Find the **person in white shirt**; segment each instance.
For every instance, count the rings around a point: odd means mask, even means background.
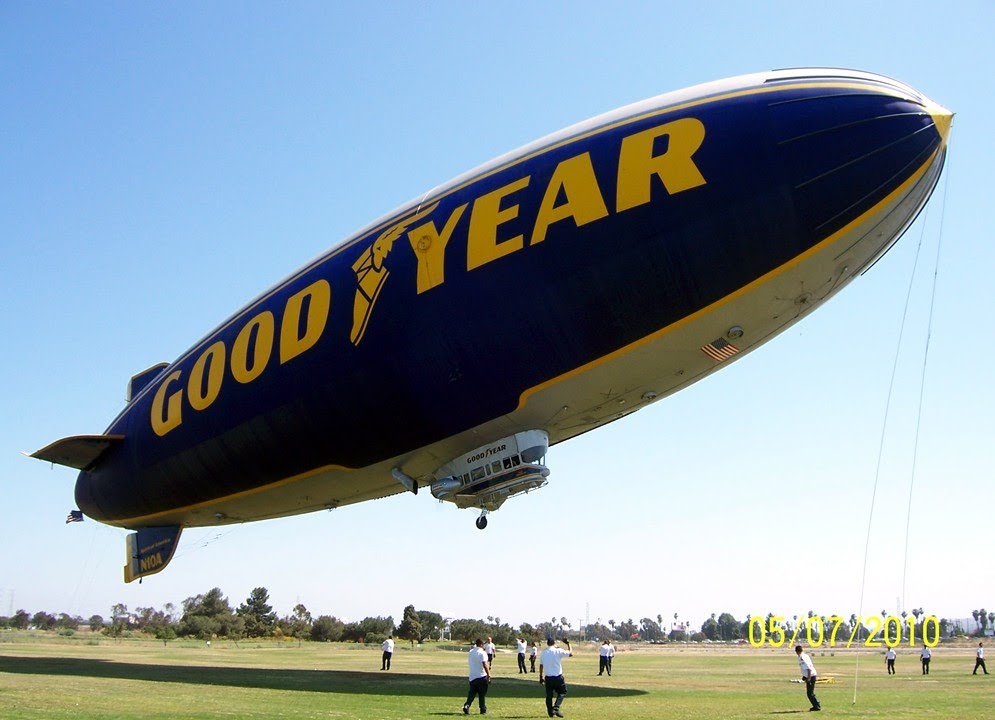
[[[895,660],[897,656],[896,652],[893,648],[889,648],[886,654],[886,662],[887,670],[888,674],[895,674]]]
[[[984,672],[984,674],[989,674],[986,668],[984,658],[984,654],[983,645],[980,641],[976,653],[976,663],[972,674],[976,674],[978,668],[980,667]]]
[[[572,656],[569,639],[564,638],[566,650],[555,646],[555,639],[547,638],[547,648],[542,651],[540,658],[539,683],[545,685],[547,713],[549,717],[564,717],[560,709],[564,698],[567,692],[567,687],[563,676],[561,663],[564,658]],[[554,693],[557,697],[554,704],[553,697]]]
[[[536,670],[535,665],[538,654],[537,642],[533,641],[530,646],[529,650],[530,672],[534,673]]]
[[[609,676],[612,674],[613,666],[613,659],[616,652],[616,649],[613,643],[609,639],[609,648],[608,655],[607,668]]]
[[[606,638],[602,643],[599,649],[599,676],[603,674],[607,669],[609,677],[611,674],[609,663],[611,645]]]
[[[817,678],[817,674],[811,659],[808,654],[803,652],[801,645],[796,645],[795,652],[798,657],[802,675],[802,679],[805,684],[807,696],[811,704],[810,711],[821,711],[821,705],[815,694],[814,690]]]
[[[381,670],[389,670],[391,665],[391,660],[395,642],[391,635],[382,643],[382,665]]]
[[[527,648],[526,643],[523,638],[517,638],[516,644],[518,659],[518,666],[520,674],[528,672],[525,663],[525,655]]]
[[[922,673],[924,675],[929,675],[929,667],[931,656],[931,651],[929,647],[924,644],[923,649],[921,653]]]
[[[496,651],[496,647],[492,641],[492,637],[489,636],[486,642],[483,647],[488,656],[488,662],[491,663],[493,662]]]
[[[469,693],[462,710],[465,715],[469,713],[470,708],[475,697],[479,697],[479,708],[480,714],[486,714],[486,694],[491,680],[490,665],[484,647],[483,640],[478,638],[475,642],[475,646],[469,651],[468,660]]]

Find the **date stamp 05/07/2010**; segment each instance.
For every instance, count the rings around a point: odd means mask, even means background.
[[[895,615],[858,617],[852,616],[849,620],[837,615],[826,617],[801,615],[792,627],[783,616],[769,614],[764,616],[755,615],[750,618],[748,628],[748,642],[753,647],[780,647],[786,644],[790,647],[803,642],[813,648],[826,646],[831,648],[841,646],[848,648],[855,644],[871,648],[881,647],[894,648],[906,643],[912,648],[920,644],[932,648],[940,642],[940,623],[938,618],[932,615],[916,617],[910,616],[903,618]]]

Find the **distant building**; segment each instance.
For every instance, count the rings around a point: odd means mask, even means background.
[[[981,624],[972,617],[956,618],[950,620],[954,629],[954,634],[960,634],[973,635],[981,629]],[[991,637],[995,635],[995,627],[989,622],[985,630],[985,636]]]

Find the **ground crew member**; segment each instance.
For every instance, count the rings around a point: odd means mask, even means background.
[[[478,638],[475,642],[475,646],[468,653],[468,667],[469,689],[468,695],[462,710],[465,715],[469,713],[474,697],[479,697],[479,708],[480,714],[486,714],[486,694],[491,680],[490,665],[483,647],[483,640]]]
[[[540,657],[539,680],[540,684],[545,684],[547,713],[549,717],[564,717],[560,709],[567,690],[565,680],[563,676],[561,663],[564,658],[572,656],[569,639],[563,639],[567,649],[556,647],[554,638],[550,637],[547,641],[547,648],[543,650]],[[554,704],[553,697],[554,693],[557,697]]]
[[[821,705],[814,692],[817,676],[816,670],[808,654],[803,652],[801,645],[796,645],[795,652],[798,657],[802,675],[802,679],[805,684],[807,696],[811,704],[810,711],[821,711]]]

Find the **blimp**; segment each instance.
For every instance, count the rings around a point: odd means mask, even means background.
[[[859,276],[896,242],[928,201],[943,168],[952,113],[907,85],[880,75],[852,70],[803,68],[750,74],[661,95],[608,112],[535,141],[428,191],[347,238],[258,296],[172,362],[156,364],[129,379],[126,405],[102,434],[64,437],[31,456],[78,469],[75,514],[127,529],[125,582],[159,572],[171,561],[183,529],[291,516],[426,489],[435,498],[478,513],[478,528],[510,497],[539,490],[549,482],[548,448],[631,414],[714,373],[796,323]]]

